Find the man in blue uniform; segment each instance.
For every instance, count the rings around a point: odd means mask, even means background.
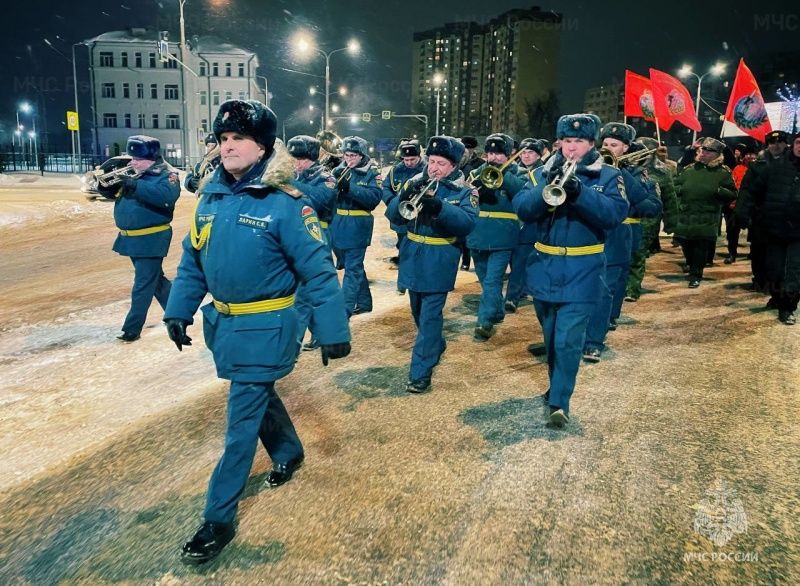
[[[528,261],[528,283],[532,293],[537,317],[542,327],[547,356],[550,387],[543,397],[549,404],[548,426],[562,427],[568,422],[569,406],[580,362],[586,327],[599,295],[605,263],[604,244],[607,231],[622,223],[628,213],[628,204],[624,197],[623,179],[617,170],[603,163],[594,145],[600,123],[600,119],[590,113],[561,116],[557,125],[557,136],[561,145],[512,201],[521,221],[537,223],[538,239]],[[562,183],[567,199],[558,205],[549,205],[542,196],[547,184],[557,180]],[[563,172],[568,161],[578,161],[576,172],[565,178]]]
[[[425,163],[421,156],[421,145],[417,139],[406,139],[400,142],[399,149],[401,161],[390,168],[382,183],[382,199],[385,205],[393,197],[398,194],[407,180],[423,171]],[[405,224],[390,223],[390,227],[397,233],[397,247],[399,252],[407,230]],[[393,264],[399,265],[399,255],[391,259]],[[399,294],[405,294],[405,289],[398,285],[397,290]]]
[[[231,380],[224,452],[210,479],[202,525],[182,549],[181,560],[188,565],[200,564],[215,558],[235,534],[234,519],[253,461],[259,439],[274,463],[266,484],[274,488],[289,480],[304,458],[303,446],[273,385],[293,369],[298,350],[296,313],[292,307],[298,283],[302,282],[313,305],[315,333],[321,345],[323,361],[346,356],[350,351],[350,336],[341,289],[311,201],[289,184],[294,174],[292,159],[284,147],[275,147],[277,121],[273,112],[257,101],[228,100],[221,106],[212,126],[221,146],[222,164],[207,183],[202,184],[190,231],[183,243],[183,255],[165,316],[168,334],[179,350],[191,342],[185,330],[208,292],[214,301],[202,307],[204,339],[214,358],[218,376]]]
[[[503,322],[505,315],[503,293],[503,277],[511,260],[512,252],[518,243],[520,228],[519,220],[512,206],[512,199],[525,184],[519,177],[520,173],[516,163],[511,163],[502,172],[502,182],[500,186],[485,185],[480,177],[484,169],[492,168],[496,171],[508,162],[513,148],[513,139],[505,134],[494,134],[487,137],[484,147],[488,159],[486,163],[471,172],[468,182],[475,186],[479,194],[479,212],[475,228],[467,238],[467,244],[475,264],[475,270],[482,287],[482,291],[473,341],[485,343],[495,332],[494,325]]]
[[[212,134],[208,134],[204,140],[205,148],[205,155],[203,159],[195,165],[192,171],[188,172],[185,179],[184,186],[187,190],[193,193],[197,191],[199,184],[203,177],[212,173],[220,163],[219,148],[216,137]]]
[[[173,218],[175,204],[180,194],[180,185],[177,171],[165,162],[160,153],[160,144],[158,140],[149,136],[138,135],[129,137],[126,147],[126,153],[132,157],[130,164],[138,177],[124,177],[122,181],[110,187],[98,186],[98,190],[104,197],[115,200],[114,219],[119,232],[113,246],[114,251],[131,259],[135,273],[131,296],[131,306],[118,339],[126,344],[139,339],[147,317],[147,313],[154,297],[164,310],[170,293],[171,283],[164,275],[162,267],[163,258],[167,255],[172,237],[171,222]]]
[[[336,205],[336,179],[318,160],[320,153],[320,141],[313,137],[301,134],[288,140],[287,149],[293,158],[296,176],[292,184],[310,199],[317,216],[325,242],[329,244],[328,230]],[[319,343],[313,336],[315,329],[312,319],[312,301],[306,293],[306,288],[300,285],[296,294],[295,306],[298,316],[298,342],[302,343],[306,330],[310,326],[312,336],[309,342],[302,346],[302,350],[311,351],[319,348]]]
[[[448,292],[454,289],[460,256],[458,241],[469,234],[475,225],[478,194],[465,180],[457,166],[464,152],[463,144],[448,136],[436,136],[431,138],[426,149],[427,163],[425,170],[407,182],[400,194],[389,200],[385,215],[391,222],[407,226],[407,236],[401,247],[398,284],[409,291],[411,310],[418,332],[412,354],[409,379],[406,390],[414,394],[429,391],[433,369],[447,346],[443,334],[443,311]],[[401,215],[400,207],[425,191],[417,205],[418,214],[410,220]]]
[[[653,217],[661,212],[661,204],[653,190],[651,199],[650,189],[631,174],[627,169],[623,168],[621,172],[629,205],[629,217],[620,225],[616,226],[607,233],[605,243],[606,269],[597,304],[587,327],[583,358],[589,362],[598,362],[605,347],[604,343],[609,328],[615,328],[616,319],[611,319],[618,316],[624,296],[626,283],[634,244],[638,247],[641,238],[640,217]],[[627,153],[635,136],[635,129],[629,125],[617,122],[611,122],[602,127],[600,134],[603,148],[611,152],[617,159]],[[637,226],[635,243],[633,225]],[[614,305],[617,299],[620,306]],[[614,307],[618,308],[615,316]]]
[[[505,313],[512,313],[516,312],[519,302],[522,297],[530,295],[526,282],[526,273],[527,259],[531,252],[536,241],[536,224],[520,222],[520,229],[517,246],[513,250],[510,263],[511,269],[507,285],[505,300]],[[518,166],[521,180],[523,184],[532,176],[533,171],[543,165],[543,161],[541,157],[543,147],[541,142],[533,138],[525,138],[520,143],[521,154],[519,158],[521,162]]]
[[[343,139],[344,160],[333,172],[337,180],[338,195],[336,212],[331,225],[331,237],[337,252],[337,260],[344,263],[343,288],[348,317],[372,311],[372,298],[364,265],[366,250],[371,242],[374,223],[374,218],[371,213],[381,201],[381,188],[378,182],[379,173],[372,164],[368,154],[366,141],[357,135]]]

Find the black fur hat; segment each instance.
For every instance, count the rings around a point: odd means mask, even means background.
[[[770,132],[765,135],[765,143],[776,142],[788,142],[788,137],[786,132],[781,130],[775,130]]]
[[[277,128],[277,119],[274,113],[262,103],[256,100],[228,100],[221,105],[213,124],[213,130],[218,142],[224,132],[233,132],[250,137],[265,148],[267,155],[271,154],[274,146]]]
[[[415,157],[420,156],[421,152],[421,146],[418,140],[414,139],[408,139],[401,142],[399,148],[401,158],[402,157]]]
[[[510,136],[500,133],[496,133],[487,137],[484,147],[484,151],[487,153],[498,153],[510,156],[513,150],[514,142]]]
[[[367,141],[358,136],[350,136],[343,139],[342,149],[343,153],[348,152],[353,152],[364,156],[368,156]]]
[[[428,157],[434,155],[443,157],[458,165],[465,151],[465,144],[452,137],[442,135],[431,137],[427,146],[425,153]]]
[[[218,144],[218,143],[217,139],[213,133],[209,133],[204,139],[204,143],[206,146],[210,144]]]
[[[313,137],[306,135],[299,135],[288,140],[287,145],[287,149],[294,158],[301,159],[308,159],[315,161],[319,158],[320,148],[320,141]]]
[[[593,114],[580,113],[580,114],[565,115],[560,117],[557,123],[556,135],[558,140],[566,138],[573,138],[584,139],[590,141],[596,141],[601,122],[600,118]]]
[[[603,126],[600,131],[599,140],[601,141],[606,138],[610,138],[618,140],[626,144],[630,145],[633,141],[636,135],[635,129],[631,126],[627,124],[618,122],[612,122]]]
[[[463,136],[460,140],[465,147],[465,148],[474,149],[478,147],[478,141],[476,137],[472,136]]]
[[[155,160],[160,156],[160,142],[155,138],[149,136],[139,135],[129,136],[126,146],[126,153],[134,158],[140,159]]]
[[[524,138],[520,143],[519,148],[526,150],[531,150],[535,152],[541,156],[543,151],[543,145],[541,141],[534,138]]]

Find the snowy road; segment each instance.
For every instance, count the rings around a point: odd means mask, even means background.
[[[278,385],[306,447],[306,465],[288,485],[272,491],[260,488],[270,463],[260,449],[240,512],[238,537],[213,564],[193,571],[179,564],[176,551],[198,523],[206,483],[222,447],[226,383],[217,379],[197,325],[189,330],[197,343],[179,354],[167,339],[155,304],[142,340],[126,346],[114,340],[126,311],[133,268],[110,250],[115,234],[109,203],[87,202],[64,179],[50,176],[32,183],[0,182],[0,546],[0,583],[5,584],[463,584],[792,584],[800,582],[799,480],[800,426],[800,329],[779,325],[762,296],[744,291],[747,263],[714,266],[699,290],[688,290],[667,237],[661,241],[667,251],[650,260],[643,299],[624,308],[629,323],[611,334],[605,360],[580,370],[571,425],[565,433],[546,430],[539,394],[547,388],[545,366],[526,352],[528,343],[542,339],[529,304],[510,316],[486,345],[470,341],[479,290],[474,273],[461,273],[444,315],[448,349],[435,373],[431,394],[414,396],[403,391],[414,332],[406,298],[394,294],[394,273],[383,259],[392,253],[393,239],[379,210],[367,265],[376,311],[353,319],[354,354],[323,369],[317,353],[302,353],[297,370]],[[720,547],[694,529],[700,502],[720,494],[720,479],[740,499],[749,527]],[[179,202],[172,250],[164,269],[172,277],[194,198],[186,193]],[[720,521],[732,509],[717,506]]]

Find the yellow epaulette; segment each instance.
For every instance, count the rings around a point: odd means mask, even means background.
[[[304,193],[301,191],[295,188],[290,185],[283,185],[279,187],[279,190],[296,199],[303,197]]]

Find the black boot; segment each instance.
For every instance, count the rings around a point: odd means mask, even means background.
[[[187,565],[199,565],[212,560],[218,556],[222,550],[235,536],[235,530],[232,523],[215,523],[206,520],[196,532],[192,539],[183,545],[181,553],[181,561]]]

